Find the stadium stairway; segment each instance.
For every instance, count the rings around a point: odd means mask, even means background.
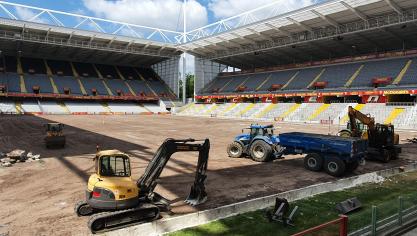
[[[75,68],[74,64],[71,61],[70,63],[71,69],[73,73],[73,74],[77,81],[80,87],[80,89],[83,95],[88,95],[88,94],[84,86],[76,69]]]
[[[53,91],[54,94],[59,94],[59,90],[58,90],[57,86],[54,81],[52,72],[46,60],[44,59],[43,61],[46,69],[46,73],[50,81]]]
[[[112,113],[112,111],[109,106],[107,102],[101,102],[101,104],[106,112],[108,113]]]
[[[395,79],[392,84],[394,85],[398,85],[400,83],[404,76],[407,72],[409,68],[413,61],[413,60],[409,59],[411,60],[408,60],[406,64]]]
[[[64,102],[57,102],[57,103],[63,111],[64,113],[68,114],[72,113],[70,111]]]
[[[250,103],[246,105],[242,110],[238,112],[237,117],[244,117],[246,113],[252,109],[255,105],[254,103]]]
[[[23,114],[24,112],[23,108],[22,107],[22,102],[18,101],[15,101],[15,109],[17,114]]]
[[[270,104],[266,104],[268,105],[266,106],[255,115],[254,118],[262,118],[269,112],[277,106],[277,104],[272,103],[268,103]]]
[[[17,74],[18,72],[20,83],[19,81],[20,88],[20,92],[23,93],[27,93],[27,91],[24,78],[23,75],[23,71],[21,61],[19,57],[17,59]]]
[[[307,121],[310,121],[314,119],[330,107],[330,104],[322,104],[319,108],[314,111],[313,114],[310,115],[307,119]]]
[[[406,110],[405,108],[394,108],[392,111],[385,120],[384,123],[385,124],[395,123],[396,118]]]
[[[350,78],[346,83],[344,86],[345,88],[349,88],[354,81],[359,75],[361,71],[364,67],[365,65],[362,64]]]
[[[348,111],[346,110],[345,114],[340,121],[340,124],[346,124],[349,120]],[[354,110],[355,109],[359,111],[362,111],[365,105],[366,104],[356,104],[358,105],[354,106]]]

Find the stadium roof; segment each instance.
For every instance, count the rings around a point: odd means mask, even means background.
[[[253,21],[261,15],[270,15],[269,11],[274,11],[273,4],[247,12],[186,33],[191,42],[179,46],[184,50],[194,55],[244,69],[302,62],[313,60],[319,60],[385,51],[406,49],[417,47],[417,1],[413,0],[333,0],[314,5],[294,11],[265,19]],[[247,24],[242,24],[242,19],[246,20]]]
[[[175,45],[183,34],[179,32],[138,25],[70,13],[0,1],[0,47],[4,54],[39,57],[91,62],[98,62],[112,64],[142,66],[151,65],[182,53]],[[34,15],[29,19],[22,19],[17,12],[22,7]]]
[[[183,43],[184,33],[105,19],[11,3],[0,0],[0,47],[5,54],[19,54],[23,56],[29,56],[113,64],[141,66],[151,65],[169,58],[175,57],[185,51],[199,57],[216,61],[220,63],[244,69],[319,60],[378,52],[413,48],[417,48],[417,0],[331,0],[280,15],[278,1],[185,33],[187,43]],[[34,14],[30,19],[21,19],[15,11],[20,8],[25,8]]]

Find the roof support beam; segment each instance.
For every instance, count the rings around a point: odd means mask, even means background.
[[[254,40],[247,37],[248,36],[243,36],[238,34],[234,32],[229,33],[239,38],[247,41],[251,43],[252,44],[257,44],[257,41]]]
[[[109,42],[107,45],[107,47],[110,47],[112,43],[113,43],[116,38],[117,37],[113,37]]]
[[[403,14],[403,10],[394,2],[391,0],[385,0],[386,3],[395,11],[399,14],[401,15]]]
[[[265,25],[278,32],[285,35],[285,36],[290,37],[291,37],[291,33],[288,31],[284,30],[269,23],[265,23]]]
[[[69,42],[72,38],[75,32],[76,31],[72,31],[69,36],[67,40]]]
[[[312,28],[308,26],[303,23],[297,21],[289,17],[286,17],[286,19],[297,25],[305,30],[310,32],[313,33],[313,29]]]
[[[94,39],[95,39],[96,35],[92,35],[94,36],[90,37],[89,44],[91,44]]]
[[[358,10],[354,8],[345,2],[343,1],[340,2],[340,3],[351,11],[355,14],[360,18],[363,20],[367,20],[368,17],[365,14]]]
[[[231,45],[233,45],[238,48],[241,48],[241,45],[230,40],[228,40],[222,37],[218,36],[216,37],[227,43]]]
[[[313,10],[310,11],[312,12],[319,17],[325,21],[329,24],[337,28],[339,25],[340,24],[331,18],[320,13],[313,9]]]
[[[246,29],[253,33],[257,35],[259,37],[265,40],[269,41],[273,41],[273,38],[269,36],[264,34],[264,33],[256,31],[256,30],[249,28]]]
[[[45,38],[45,40],[47,40],[51,31],[51,28],[49,28],[46,33]]]

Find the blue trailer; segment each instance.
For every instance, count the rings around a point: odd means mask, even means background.
[[[304,167],[309,170],[314,171],[320,171],[324,169],[327,173],[333,176],[340,176],[347,172],[352,171],[358,167],[360,161],[365,158],[367,149],[367,141],[360,138],[344,137],[328,135],[317,134],[297,132],[291,132],[289,133],[283,133],[279,134],[279,144],[281,148],[282,155],[301,154],[307,154],[304,158]]]

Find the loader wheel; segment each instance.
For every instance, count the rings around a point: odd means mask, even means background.
[[[311,154],[307,154],[304,159],[304,166],[307,170],[314,171],[321,171],[321,170],[323,166],[323,159],[319,154],[315,153],[309,153]]]
[[[391,160],[391,152],[389,150],[385,149],[384,149],[381,154],[382,156],[382,162],[387,163]]]
[[[251,157],[254,161],[261,162],[266,162],[271,160],[272,154],[272,147],[268,144],[265,142],[261,140],[258,140],[252,143],[250,150]]]
[[[339,177],[343,175],[345,173],[346,169],[346,165],[344,161],[338,158],[333,156],[330,156],[326,158],[324,168],[326,172],[327,173],[332,176]]]
[[[346,172],[350,173],[357,169],[359,165],[359,161],[353,161],[355,162],[346,163]]]
[[[229,156],[229,157],[234,158],[238,158],[242,156],[243,151],[243,147],[240,143],[236,142],[232,142],[234,143],[229,144],[227,148],[227,152]]]

